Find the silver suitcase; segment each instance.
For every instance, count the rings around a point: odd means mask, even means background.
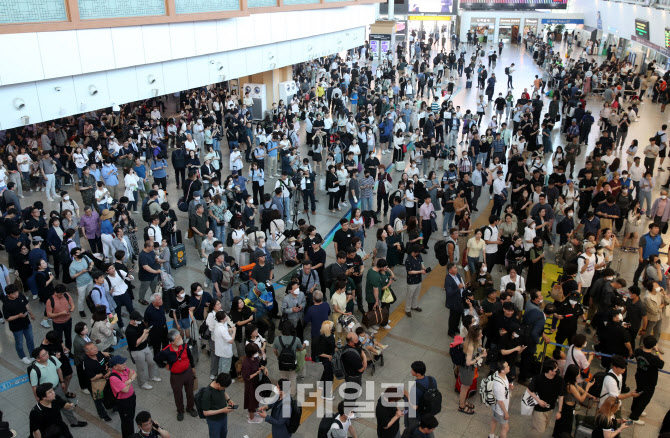
[[[582,424],[581,424],[577,426],[575,433],[575,438],[589,438],[593,435],[592,434],[593,431]]]
[[[399,161],[395,163],[395,170],[400,172],[404,172],[406,165],[405,161]]]

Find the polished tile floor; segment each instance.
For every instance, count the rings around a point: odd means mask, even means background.
[[[450,338],[445,337],[447,312],[443,306],[444,298],[442,289],[434,286],[422,297],[420,305],[425,311],[410,318],[402,316],[392,321],[393,329],[383,338],[388,347],[385,353],[385,367],[377,367],[374,377],[368,371],[364,379],[373,386],[366,397],[367,405],[358,410],[363,415],[354,424],[360,438],[376,437],[376,423],[373,410],[383,384],[407,382],[411,380],[410,365],[413,360],[422,360],[428,365],[428,374],[436,377],[443,396],[443,410],[437,417],[440,423],[435,437],[484,437],[488,435],[489,409],[475,401],[477,412],[473,417],[457,413],[457,395],[453,392],[454,378],[448,352]],[[12,336],[6,323],[0,327],[0,407],[10,425],[21,436],[29,435],[28,414],[35,402],[25,380],[25,365],[19,361],[14,350]],[[157,384],[149,391],[138,389],[137,410],[149,410],[155,420],[175,436],[207,434],[206,421],[188,416],[178,423],[167,373],[162,371],[163,382]],[[118,415],[114,415],[112,423],[106,424],[97,419],[91,398],[78,391],[75,378],[70,388],[79,394],[78,416],[90,422],[88,428],[72,430],[74,436],[90,438],[121,435]],[[623,436],[648,437],[656,435],[670,399],[670,377],[662,374],[653,400],[648,409],[647,425],[632,427],[624,432]],[[504,77],[504,67],[513,62],[517,65],[515,97],[530,84],[539,71],[531,56],[522,49],[513,46],[505,48],[495,70],[498,77]],[[641,105],[640,120],[632,125],[628,139],[639,138],[642,151],[645,142],[667,119],[662,117],[658,106],[647,101]],[[229,416],[229,436],[235,438],[247,437],[252,438],[269,436],[269,424],[247,424],[244,410],[240,410]],[[203,266],[196,254],[192,241],[186,241],[188,265],[173,272],[178,285],[186,286],[195,281],[204,281]],[[336,225],[341,216],[328,212],[326,193],[319,193],[318,215],[309,217],[321,234],[325,235]],[[519,415],[519,400],[524,388],[516,385],[511,406],[511,436],[526,436],[530,420]],[[477,89],[465,89],[465,78],[458,80],[454,101],[464,109],[475,109]],[[317,412],[310,415],[294,436],[315,437],[319,419],[317,414],[325,408],[320,402]],[[625,278],[630,279],[636,266],[635,256],[618,251],[616,256],[624,258],[621,269]],[[399,298],[393,309],[403,303],[405,291],[405,270],[397,269],[399,282],[394,288]],[[202,384],[207,381],[209,366],[208,356],[202,355],[196,370]],[[313,383],[320,376],[321,366],[308,362],[305,383]],[[243,385],[236,381],[229,390],[231,397],[241,405]],[[174,205],[179,195],[173,179],[169,179],[169,199]],[[24,204],[38,200],[45,201],[43,193],[26,193]],[[589,99],[588,106],[596,115],[603,102],[600,98]],[[34,324],[35,341],[39,343],[47,331],[38,324]],[[278,378],[276,360],[270,358],[271,377]],[[670,336],[664,334],[662,345],[670,352]],[[483,195],[478,209],[482,212],[490,200]],[[424,259],[429,266],[436,264],[432,251]],[[554,132],[554,145],[564,144],[556,128]],[[374,237],[366,239],[366,250],[371,251],[374,246]],[[278,279],[288,271],[281,265],[274,274]],[[390,164],[391,155],[379,156],[384,164]],[[329,263],[333,261],[333,248],[327,247]],[[177,212],[182,226],[187,220],[183,213]],[[500,82],[496,89],[505,92],[506,88]],[[591,145],[597,132],[595,125],[591,137]],[[660,181],[665,182],[669,172],[665,171]],[[629,399],[623,403],[625,413],[630,403]],[[123,346],[117,354],[128,355]],[[496,269],[494,275],[497,282],[500,274]],[[432,240],[443,238],[437,232]],[[583,155],[578,162],[578,167],[584,163]],[[33,305],[41,313],[42,307]],[[7,254],[0,254],[1,261]],[[631,372],[630,383],[634,384]]]

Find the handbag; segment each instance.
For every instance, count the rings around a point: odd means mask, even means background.
[[[524,394],[521,400],[521,415],[529,416],[533,413],[534,408],[537,404],[536,400],[533,398],[528,389],[526,389]]]
[[[387,304],[393,304],[397,299],[396,295],[390,287],[387,287],[383,289],[382,293],[381,302]]]
[[[107,379],[100,379],[98,380],[91,381],[91,393],[94,400],[102,400],[104,397],[104,389],[107,383]]]
[[[367,327],[371,327],[376,325],[380,325],[388,320],[388,307],[377,307],[363,315],[362,324]]]
[[[270,379],[265,373],[261,373],[256,388],[258,388],[261,386],[266,386],[269,388],[268,389],[264,389],[258,392],[258,395],[263,398],[267,398],[271,396],[273,392],[272,387],[272,383]]]
[[[223,217],[225,222],[229,224],[233,216],[232,212],[231,212],[228,210],[227,209],[224,213]]]

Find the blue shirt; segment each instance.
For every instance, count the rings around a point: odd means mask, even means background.
[[[304,319],[305,324],[311,323],[311,335],[313,340],[318,338],[320,335],[321,324],[328,319],[331,312],[330,305],[324,301],[322,304],[310,306],[307,310]]]
[[[249,176],[253,182],[257,182],[260,186],[264,186],[264,179],[265,177],[264,172],[261,168],[257,170],[251,170],[249,174]]]
[[[147,174],[146,167],[144,164],[140,164],[140,166],[133,167],[136,173],[141,179],[145,179]]]
[[[114,309],[111,307],[104,289],[104,286],[95,285],[92,290],[90,295],[92,300],[96,306],[100,305],[104,305],[106,309],[106,314],[112,313]]]
[[[246,191],[246,182],[248,181],[244,176],[240,174],[236,180],[234,177],[233,182],[234,186],[239,186],[242,192]]]
[[[114,164],[104,164],[102,171],[102,176],[106,185],[109,186],[115,186],[119,184],[118,177],[118,170]]]
[[[35,248],[30,250],[28,254],[28,258],[30,266],[36,269],[38,265],[41,260],[48,261],[46,252],[40,248]]]
[[[167,175],[167,161],[163,159],[162,160],[156,161],[153,162],[151,168],[152,169],[154,178],[165,178]]]
[[[90,175],[92,175],[95,179],[98,182],[102,180],[101,178],[102,178],[100,169],[96,169],[98,168],[94,169],[90,169]]]
[[[406,211],[406,207],[401,204],[395,206],[391,209],[390,218],[390,223],[393,224],[395,220],[401,212]]]
[[[106,219],[101,222],[101,234],[114,234],[113,226],[110,220]]]
[[[278,142],[273,141],[269,141],[267,144],[267,148],[268,152],[267,151],[267,156],[272,157],[276,157],[278,149],[270,150],[271,148],[275,148],[278,146]]]

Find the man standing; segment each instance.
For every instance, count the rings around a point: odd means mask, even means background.
[[[433,230],[433,224],[435,213],[434,207],[431,202],[431,197],[428,195],[426,195],[422,204],[419,209],[419,227],[421,228],[423,235],[423,248],[422,252],[426,254],[429,247],[428,243]]]
[[[56,394],[53,387],[50,383],[39,384],[35,391],[38,402],[36,406],[30,411],[30,429],[31,433],[34,438],[40,438],[54,436],[63,437],[72,436],[67,425],[61,417],[61,413],[70,412],[75,406]]]
[[[9,328],[14,336],[15,344],[15,348],[19,357],[24,364],[31,364],[32,360],[26,356],[23,347],[23,338],[25,337],[27,348],[31,354],[34,349],[33,333],[30,319],[35,320],[35,317],[29,307],[28,300],[24,295],[20,293],[16,285],[10,284],[5,287],[5,296],[2,297],[4,317],[9,324]]]
[[[513,85],[513,81],[512,74],[515,70],[514,66],[516,65],[513,63],[508,67],[507,67],[505,72],[507,75],[507,87],[513,89],[514,89]]]
[[[418,307],[418,303],[421,287],[422,275],[427,273],[420,254],[421,250],[420,245],[416,244],[412,244],[409,249],[410,253],[405,262],[405,267],[407,271],[407,292],[405,302],[405,312],[408,317],[412,317],[411,309],[417,312],[422,312],[422,308]]]
[[[155,293],[151,295],[151,304],[145,309],[144,318],[144,322],[148,325],[149,329],[148,341],[153,351],[155,357],[168,343],[167,334],[168,334],[167,327],[166,313],[163,306],[162,293]]]
[[[547,342],[552,341],[544,332],[545,323],[547,318],[555,313],[555,305],[552,303],[546,304],[543,309],[540,309],[543,299],[541,291],[533,289],[530,293],[530,300],[526,305],[522,321],[522,326],[526,325],[530,327],[530,331],[524,340],[527,347],[522,353],[521,358],[521,364],[519,376],[519,382],[525,381],[530,377],[531,367],[536,350],[536,346],[542,337]]]
[[[138,262],[139,268],[138,278],[140,282],[138,294],[139,294],[139,304],[146,305],[150,304],[145,299],[146,292],[149,287],[153,293],[155,292],[158,282],[160,271],[160,265],[157,261],[157,257],[153,249],[153,243],[148,239],[144,244],[144,248],[140,253]]]
[[[102,390],[97,388],[98,383],[93,383],[107,380],[111,372],[109,369],[109,353],[100,352],[97,347],[93,342],[89,342],[84,345],[84,355],[82,363],[82,367],[85,372],[86,376],[90,383],[88,389],[90,392],[99,418],[108,423],[112,421],[107,412],[104,406],[102,399],[96,399],[96,393]]]
[[[186,394],[186,409],[192,417],[197,417],[198,414],[194,407],[194,383],[195,375],[193,370],[194,362],[190,349],[184,342],[178,329],[171,329],[168,333],[168,346],[163,349],[159,355],[160,359],[166,363],[165,368],[170,371],[170,384],[172,388],[175,404],[177,408],[177,421],[183,421],[184,417],[184,391]]]
[[[150,332],[150,328],[144,326],[142,314],[137,311],[130,312],[130,319],[129,324],[125,331],[126,339],[128,343],[128,349],[133,360],[137,367],[138,383],[142,389],[149,390],[153,388],[149,381],[149,377],[154,381],[162,381],[158,375],[155,362],[153,359],[153,355],[148,345],[148,340]]]
[[[559,372],[558,365],[554,359],[548,359],[544,361],[543,369],[543,373],[533,378],[527,388],[530,395],[536,403],[532,413],[531,434],[532,437],[538,437],[542,436],[550,422],[550,416],[558,401],[558,411],[556,414],[556,420],[560,419],[565,391],[563,380]]]
[[[300,182],[300,188],[303,194],[303,199],[304,207],[303,214],[307,214],[310,202],[312,215],[316,215],[315,208],[315,198],[314,183],[312,180],[309,170],[303,170],[303,176]]]
[[[358,170],[354,169],[349,172],[350,174],[350,179],[348,187],[348,197],[351,208],[356,208],[358,201],[361,192],[359,182],[357,178]]]
[[[459,274],[457,265],[453,263],[447,263],[447,271],[448,275],[445,276],[446,306],[449,310],[448,329],[448,336],[453,337],[458,333],[460,322],[464,312],[463,300],[462,297],[465,286],[464,282]]]
[[[134,428],[133,423],[135,415],[136,403],[136,398],[135,391],[132,385],[136,377],[136,373],[125,365],[127,358],[117,355],[110,360],[110,365],[112,369],[109,379],[109,384],[113,395],[116,400],[116,405],[121,421],[121,426],[122,438],[129,438],[133,433]]]
[[[207,227],[208,219],[204,212],[204,208],[202,204],[198,204],[195,211],[195,214],[192,214],[189,219],[189,225],[193,233],[195,247],[197,252],[200,253],[202,252],[201,248],[202,242],[207,232]],[[206,259],[202,256],[203,262],[206,262]]]
[[[47,300],[46,305],[46,313],[48,318],[52,319],[53,323],[53,327],[57,334],[60,340],[65,336],[65,345],[68,349],[72,350],[72,319],[71,314],[75,311],[75,307],[72,298],[66,291],[67,287],[62,284],[57,284],[54,288],[54,295]]]
[[[79,314],[83,319],[87,316],[84,311],[85,299],[86,294],[90,291],[93,286],[93,279],[90,273],[94,267],[94,263],[87,256],[83,255],[82,249],[78,247],[71,249],[70,253],[73,259],[69,267],[69,273],[71,278],[76,281],[78,297],[78,302]]]
[[[345,373],[345,386],[343,398],[347,401],[355,401],[362,393],[362,376],[367,367],[367,361],[366,354],[362,351],[358,337],[353,331],[346,336],[347,343],[343,350],[341,357],[343,366]]]
[[[502,360],[496,363],[496,371],[493,377],[493,393],[496,403],[492,406],[493,414],[490,424],[490,429],[489,438],[496,436],[495,433],[498,423],[501,427],[499,438],[506,438],[509,430],[509,412],[510,390],[507,375],[510,371],[510,367],[506,361]]]
[[[644,421],[640,420],[640,416],[645,416],[644,410],[653,396],[658,380],[658,371],[664,367],[664,359],[657,345],[657,341],[654,336],[648,335],[643,337],[641,348],[635,349],[635,358],[637,365],[637,370],[635,375],[636,385],[635,393],[641,394],[633,400],[629,419],[638,425],[645,425]]]
[[[220,373],[212,383],[203,389],[202,400],[202,409],[207,422],[210,438],[226,438],[228,429],[227,424],[227,415],[233,411],[234,407],[234,403],[225,390],[232,384],[232,380],[229,374],[225,373]]]
[[[282,378],[277,382],[276,401],[270,405],[259,408],[258,415],[272,425],[271,436],[278,438],[287,438],[292,435],[288,432],[288,427],[292,410],[291,406],[291,396],[285,391],[288,384],[288,380]],[[271,410],[268,416],[268,410]]]
[[[486,257],[485,262],[488,272],[493,274],[493,269],[497,261],[499,245],[503,243],[499,236],[499,231],[497,225],[500,216],[491,215],[489,218],[489,226],[485,227],[483,238],[486,244],[485,253]]]
[[[667,244],[663,242],[662,236],[660,236],[660,226],[656,223],[650,223],[648,227],[649,232],[640,237],[639,242],[639,247],[638,251],[639,255],[639,264],[633,276],[633,285],[637,285],[641,274],[648,264],[649,257],[653,255],[659,255],[660,249],[664,248]]]

